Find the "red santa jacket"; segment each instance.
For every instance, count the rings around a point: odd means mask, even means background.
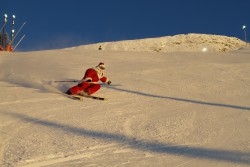
[[[98,67],[93,68],[87,69],[83,78],[80,82],[84,82],[88,80],[91,80],[91,82],[98,82],[100,79],[103,83],[107,83],[109,81],[108,77],[105,77],[104,75],[104,71]]]

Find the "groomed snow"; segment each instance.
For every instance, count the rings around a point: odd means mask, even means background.
[[[206,36],[210,45],[200,45],[200,38],[192,38],[189,50],[183,42],[188,36],[179,35],[178,41],[183,41],[168,47],[174,52],[167,52],[167,46],[159,50],[150,49],[151,43],[143,40],[113,42],[112,45],[102,44],[102,50],[98,50],[98,44],[57,50],[13,53],[0,52],[0,152],[1,166],[22,166],[26,167],[43,166],[72,166],[76,167],[89,166],[150,166],[192,167],[196,166],[211,167],[245,167],[250,165],[250,48],[241,48],[245,43],[235,38],[240,44],[234,46],[230,43],[229,49],[222,51],[232,51],[222,53],[213,48],[221,48],[219,43],[213,42],[215,38],[227,45],[228,37],[224,38],[198,34],[201,36]],[[101,61],[106,63],[107,69],[105,74],[111,79],[113,85],[103,85],[101,89],[96,95],[109,98],[106,102],[86,98],[82,101],[73,100],[59,94],[77,83],[55,82],[65,80],[80,80],[87,68],[95,66]],[[163,38],[150,39],[157,44],[162,42]],[[128,48],[119,49],[122,43],[127,43]],[[202,52],[202,48],[207,48],[206,52]],[[135,52],[129,48],[135,48]],[[139,47],[143,43],[143,47]]]

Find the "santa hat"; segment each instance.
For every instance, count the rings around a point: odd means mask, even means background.
[[[102,69],[105,69],[105,64],[102,62],[100,62],[98,66],[99,67]]]

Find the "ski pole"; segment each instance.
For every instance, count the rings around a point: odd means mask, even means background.
[[[61,81],[53,81],[56,82],[80,82],[76,80],[63,80]]]
[[[53,81],[56,82],[80,82],[77,80],[63,80],[61,81]],[[97,82],[87,82],[85,83],[94,84],[100,84]]]
[[[25,36],[24,34],[23,36],[16,45],[13,50],[13,52],[16,48],[18,46]]]

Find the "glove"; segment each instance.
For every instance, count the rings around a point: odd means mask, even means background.
[[[111,81],[108,81],[107,84],[110,85],[111,83]]]

